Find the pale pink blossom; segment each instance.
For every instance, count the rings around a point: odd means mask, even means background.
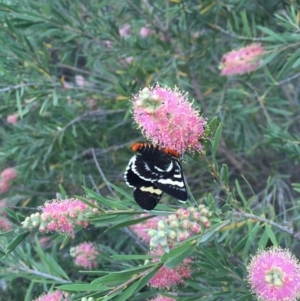
[[[191,258],[186,258],[183,262],[172,269],[169,269],[163,265],[160,269],[149,281],[149,286],[156,288],[165,289],[169,290],[172,287],[177,286],[181,284],[183,285],[185,284],[185,280],[191,278],[191,268],[192,262]],[[164,255],[164,249],[159,247],[157,249],[150,251],[150,255]],[[155,258],[151,261],[158,262],[160,258]]]
[[[50,292],[46,294],[44,294],[40,296],[36,299],[33,301],[67,301],[71,300],[67,297],[67,294],[62,292],[58,290],[54,292]]]
[[[8,168],[4,169],[1,173],[1,179],[5,181],[10,181],[16,178],[17,176],[17,172],[15,168]]]
[[[42,237],[39,239],[39,240],[41,247],[44,248],[46,247],[51,239],[50,237],[46,236]]]
[[[127,57],[124,59],[127,64],[131,64],[133,60],[133,57],[131,56],[129,57]]]
[[[7,122],[11,124],[16,124],[17,123],[18,115],[19,114],[14,114],[7,116]]]
[[[84,77],[80,75],[76,75],[75,78],[75,82],[78,87],[84,87],[85,85],[85,81]]]
[[[155,298],[148,301],[176,301],[176,299],[167,297],[165,296],[158,296]]]
[[[131,56],[129,57],[127,57],[119,61],[120,63],[124,68],[131,64],[133,60],[133,57]]]
[[[63,81],[62,84],[63,88],[67,89],[71,89],[73,87],[72,84],[66,81]]]
[[[105,47],[110,49],[110,47],[111,49],[113,45],[112,41],[107,40],[105,41],[104,42]]]
[[[124,38],[128,37],[130,35],[131,31],[131,26],[130,24],[126,24],[122,26],[119,30],[119,35]]]
[[[168,88],[163,88],[158,85],[153,88],[145,88],[134,96],[133,107],[134,120],[138,125],[145,137],[154,143],[164,147],[176,150],[180,153],[189,152],[202,151],[202,146],[199,139],[203,138],[204,130],[206,122],[197,109],[193,107],[191,103],[187,99],[187,95],[182,93],[176,88],[172,90]]]
[[[7,231],[11,230],[12,228],[11,224],[6,218],[0,217],[0,232]]]
[[[10,184],[6,181],[1,179],[0,182],[0,194],[3,193],[7,192],[10,188]]]
[[[0,212],[1,216],[6,217],[7,215],[6,210],[5,212],[5,208],[7,205],[7,201],[6,199],[2,199],[1,201],[0,199]]]
[[[147,27],[142,27],[140,30],[140,35],[142,38],[146,38],[146,37],[154,34],[155,32],[154,30]]]
[[[254,294],[262,301],[296,301],[300,296],[300,266],[298,260],[287,250],[275,247],[258,252],[251,260],[248,266],[248,281]]]
[[[96,248],[93,244],[93,243],[84,242],[75,247],[71,248],[70,251],[71,256],[75,258],[74,259],[75,265],[90,269],[95,268],[98,266],[97,259],[99,253],[96,249]]]
[[[244,47],[238,50],[234,50],[224,55],[222,59],[219,67],[221,70],[221,75],[228,76],[238,74],[242,74],[250,72],[255,70],[262,62],[259,58],[265,51],[263,47],[260,44],[257,43]]]
[[[152,217],[140,223],[130,226],[130,229],[134,231],[140,239],[144,240],[145,242],[149,243],[151,238],[148,233],[149,230],[153,229],[157,229],[157,224],[160,219],[161,221],[161,217],[157,216],[153,217]],[[140,218],[145,217],[150,215],[148,214],[142,214],[138,216]]]

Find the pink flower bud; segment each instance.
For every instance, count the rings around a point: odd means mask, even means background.
[[[155,32],[154,30],[146,27],[142,27],[140,30],[140,34],[142,38],[146,38],[146,37],[154,34]]]
[[[17,123],[18,115],[19,114],[15,114],[7,116],[7,122],[11,124],[16,124]]]
[[[194,222],[192,223],[190,223],[190,229],[192,232],[197,234],[201,232],[201,226],[198,224]]]
[[[16,178],[17,176],[17,172],[15,168],[8,168],[4,169],[1,173],[1,177],[3,181],[10,181]]]
[[[126,24],[120,28],[119,31],[119,35],[124,38],[128,37],[130,34],[131,28],[130,24]]]
[[[181,222],[180,225],[182,228],[187,229],[190,227],[190,223],[189,220],[185,220]]]

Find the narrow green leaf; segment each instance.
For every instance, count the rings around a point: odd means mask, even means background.
[[[100,278],[94,280],[92,283],[93,284],[101,285],[106,284],[113,286],[124,282],[129,280],[133,277],[137,275],[139,273],[143,272],[152,268],[154,264],[150,265],[141,266],[137,267],[118,272],[112,272]]]
[[[270,72],[270,71],[266,66],[264,69],[265,74],[269,77],[270,81],[275,85],[277,85],[278,81],[274,78],[272,72]]]
[[[12,211],[10,208],[6,207],[4,209],[9,216],[19,222],[24,220],[25,218],[26,217],[21,214],[17,212]]]
[[[231,208],[231,206],[227,204],[224,204],[221,209],[223,214],[227,213]]]
[[[66,246],[70,239],[71,238],[70,235],[66,235],[65,234],[64,239],[60,246],[60,249],[62,249]]]
[[[41,106],[39,113],[41,116],[44,112],[45,111],[46,111],[48,107],[48,103],[49,99],[47,97],[47,100],[46,98]]]
[[[285,110],[283,109],[269,107],[268,110],[269,111],[279,115],[286,116],[290,116],[294,114],[294,112]]]
[[[60,183],[59,185],[59,189],[61,196],[62,199],[64,199],[68,196],[67,193],[64,188]]]
[[[245,245],[248,240],[248,236],[244,236],[246,237],[240,239],[240,240],[234,247],[231,251],[231,254],[236,254],[236,252],[240,252],[239,251],[244,249]]]
[[[142,260],[151,259],[154,257],[151,255],[112,255],[110,256],[112,259],[119,260]]]
[[[254,241],[256,236],[258,232],[261,228],[262,227],[258,224],[256,224],[252,229],[252,226],[250,222],[248,225],[249,229],[248,231],[249,235],[248,239],[243,251],[243,257],[244,259],[248,257],[250,248],[253,244],[253,240]]]
[[[265,230],[262,235],[258,243],[258,248],[261,249],[265,249],[265,248],[267,245],[269,237],[267,232],[266,229]]]
[[[209,123],[207,126],[207,128],[205,130],[205,135],[209,137],[210,136],[215,132],[218,120],[217,116],[216,118],[215,116]]]
[[[19,92],[19,90],[16,90],[16,97],[17,105],[18,113],[21,118],[23,118],[23,112],[21,100]]]
[[[179,256],[184,252],[191,249],[192,248],[193,250],[193,246],[191,242],[190,241],[185,243],[184,243],[172,249],[167,253],[164,253],[162,257],[161,258],[161,262],[164,263],[168,262],[173,259],[178,257]]]
[[[227,188],[229,184],[228,183],[228,166],[225,164],[223,164],[220,171],[220,177],[221,181],[225,183],[225,184]]]
[[[97,286],[99,285],[89,284],[64,284],[66,285],[61,285],[56,288],[66,291],[74,292],[78,292],[97,291],[101,292],[102,291],[107,291],[111,289],[103,286],[101,287]]]
[[[274,246],[278,246],[278,243],[275,235],[270,225],[269,224],[265,224],[265,228],[269,238]]]
[[[245,197],[242,192],[241,188],[238,181],[236,180],[235,182],[237,190],[238,193],[240,197],[244,204],[244,206],[247,202],[246,198]]]
[[[108,199],[101,196],[96,192],[88,188],[84,187],[83,188],[88,196],[88,197],[93,198],[98,202],[103,204],[108,207],[113,209],[128,210],[128,207],[122,204],[120,200],[116,201],[108,200]],[[134,199],[131,196],[132,200]]]
[[[139,290],[145,286],[147,283],[148,285],[149,280],[161,269],[162,265],[160,264],[159,263],[157,267],[156,267],[139,281],[139,286],[138,284],[137,290]]]
[[[122,189],[115,185],[109,182],[108,183],[114,190],[118,192],[125,197],[130,200],[133,200],[133,196],[128,194],[129,193],[127,193]]]
[[[30,301],[32,300],[31,296],[32,298],[32,292],[35,284],[34,281],[32,281],[26,291],[26,292],[25,296],[24,301]]]
[[[13,240],[7,247],[6,251],[6,255],[7,255],[15,249],[29,234],[31,232],[27,231],[29,232],[22,233],[20,234],[14,239]]]
[[[119,296],[114,299],[114,301],[125,301],[134,294],[137,289],[139,285],[140,280],[139,280],[133,283],[128,287],[124,290],[123,290]]]
[[[173,257],[167,260],[164,265],[169,269],[171,269],[175,267],[184,261],[194,250],[196,246],[195,243],[194,245],[190,245],[190,248],[181,252],[181,253],[176,256]]]
[[[276,33],[270,29],[266,27],[261,26],[257,26],[258,29],[270,36],[273,40],[274,41],[279,41],[285,44],[286,44],[286,40],[282,37],[282,35]]]
[[[243,25],[243,30],[246,35],[250,37],[251,37],[251,31],[248,20],[247,16],[247,12],[245,10],[241,12],[241,18]]]
[[[148,216],[132,220],[132,216],[130,216],[130,218],[131,220],[119,223],[107,229],[105,232],[110,232],[119,229],[119,228],[128,227],[132,225],[137,224],[149,219],[150,218],[156,217],[154,216]]]
[[[212,143],[212,153],[215,158],[217,150],[218,149],[219,143],[221,137],[222,129],[222,123],[220,123],[216,131],[216,133],[214,139]]]

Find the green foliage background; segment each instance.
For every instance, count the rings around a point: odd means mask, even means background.
[[[216,225],[226,220],[233,223],[237,217],[244,221],[251,215],[274,221],[275,225],[258,219],[258,223],[246,222],[233,231],[230,227],[222,234],[216,230],[204,241],[199,238],[200,248],[193,253],[198,271],[185,289],[180,287],[179,300],[252,300],[245,282],[246,273],[244,265],[258,247],[275,244],[289,248],[299,257],[299,243],[295,234],[299,226],[299,191],[300,125],[299,110],[300,48],[300,4],[296,1],[246,1],[234,0],[228,1],[196,0],[150,1],[42,0],[2,1],[0,3],[0,96],[0,170],[14,165],[20,174],[8,193],[1,195],[11,206],[10,217],[23,221],[15,212],[28,216],[47,200],[55,198],[61,184],[69,195],[83,195],[83,185],[101,194],[103,198],[111,196],[106,180],[131,194],[123,179],[123,172],[131,154],[129,148],[131,143],[142,139],[140,132],[133,123],[130,112],[132,95],[144,87],[158,83],[188,92],[190,99],[208,121],[215,118],[224,125],[216,154],[211,151],[217,126],[211,128],[211,136],[206,144],[206,154],[202,157],[186,157],[183,166],[187,181],[196,200],[200,202],[204,201],[218,212]],[[67,248],[58,251],[62,238],[54,235],[52,244],[45,250],[31,245],[34,240],[33,233],[2,261],[1,273],[6,288],[0,300],[32,300],[55,284],[62,284],[69,281],[89,283],[101,274],[82,274],[74,270],[72,263],[63,260],[68,252]],[[145,247],[119,230],[110,235],[102,232],[112,221],[98,221],[87,231],[79,231],[74,241],[64,242],[68,246],[87,240],[96,241],[102,251],[101,270],[117,271],[110,256],[120,254],[145,254]],[[266,50],[262,66],[253,73],[231,77],[221,76],[218,67],[223,56],[226,52],[255,42],[261,43]],[[134,292],[130,300],[144,300],[156,294],[152,290],[146,288]],[[17,234],[11,232],[0,237],[2,253],[6,253],[8,245]],[[155,30],[155,34],[143,39],[140,35],[140,28],[146,26]],[[121,269],[142,264],[143,260],[133,260],[120,264]],[[121,37],[118,30],[128,23],[132,29],[127,37]],[[13,113],[20,115],[17,124],[11,126],[5,118]],[[79,74],[86,81],[84,86],[76,85],[76,78]],[[14,263],[22,261],[27,268],[23,271]],[[44,271],[39,275],[33,273],[35,269]],[[21,225],[16,221],[15,230]],[[133,216],[128,214],[127,221]]]

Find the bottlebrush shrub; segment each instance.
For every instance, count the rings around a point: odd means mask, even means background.
[[[0,178],[0,197],[7,199],[4,219],[9,221],[11,228],[4,222],[0,237],[0,300],[33,300],[48,292],[67,292],[72,300],[150,300],[159,294],[179,301],[188,300],[256,300],[264,292],[263,298],[285,298],[298,299],[295,270],[276,258],[272,262],[270,252],[260,266],[259,274],[249,280],[251,257],[273,246],[289,251],[296,258],[300,259],[299,244],[300,215],[299,200],[300,127],[299,94],[299,1],[164,1],[58,1],[13,0],[0,2],[1,45],[0,158],[0,173],[7,167],[14,167],[19,173],[12,181]],[[134,201],[131,188],[125,185],[122,175],[131,157],[130,145],[136,142],[147,142],[174,149],[179,153],[188,194],[187,203],[178,205],[177,199],[164,192],[158,205],[151,212],[144,212]],[[97,267],[91,271],[75,267],[69,249],[87,241],[97,246]],[[171,279],[162,287],[152,287],[149,282],[162,271],[175,271],[189,258],[189,277],[181,277],[182,282],[169,288]],[[139,180],[145,192],[160,193],[152,182]],[[201,212],[201,204],[212,214],[200,213],[201,219],[192,217],[191,207]],[[141,213],[152,217],[148,225],[139,225]],[[164,184],[182,185],[165,173]],[[164,249],[162,254],[150,254],[157,247]],[[40,239],[46,232],[49,239],[46,245]],[[283,265],[276,268],[271,264],[279,262]],[[45,207],[45,200],[54,200]],[[161,175],[162,169],[152,171]],[[91,199],[97,202],[89,205]],[[255,280],[260,279],[261,287]]]

